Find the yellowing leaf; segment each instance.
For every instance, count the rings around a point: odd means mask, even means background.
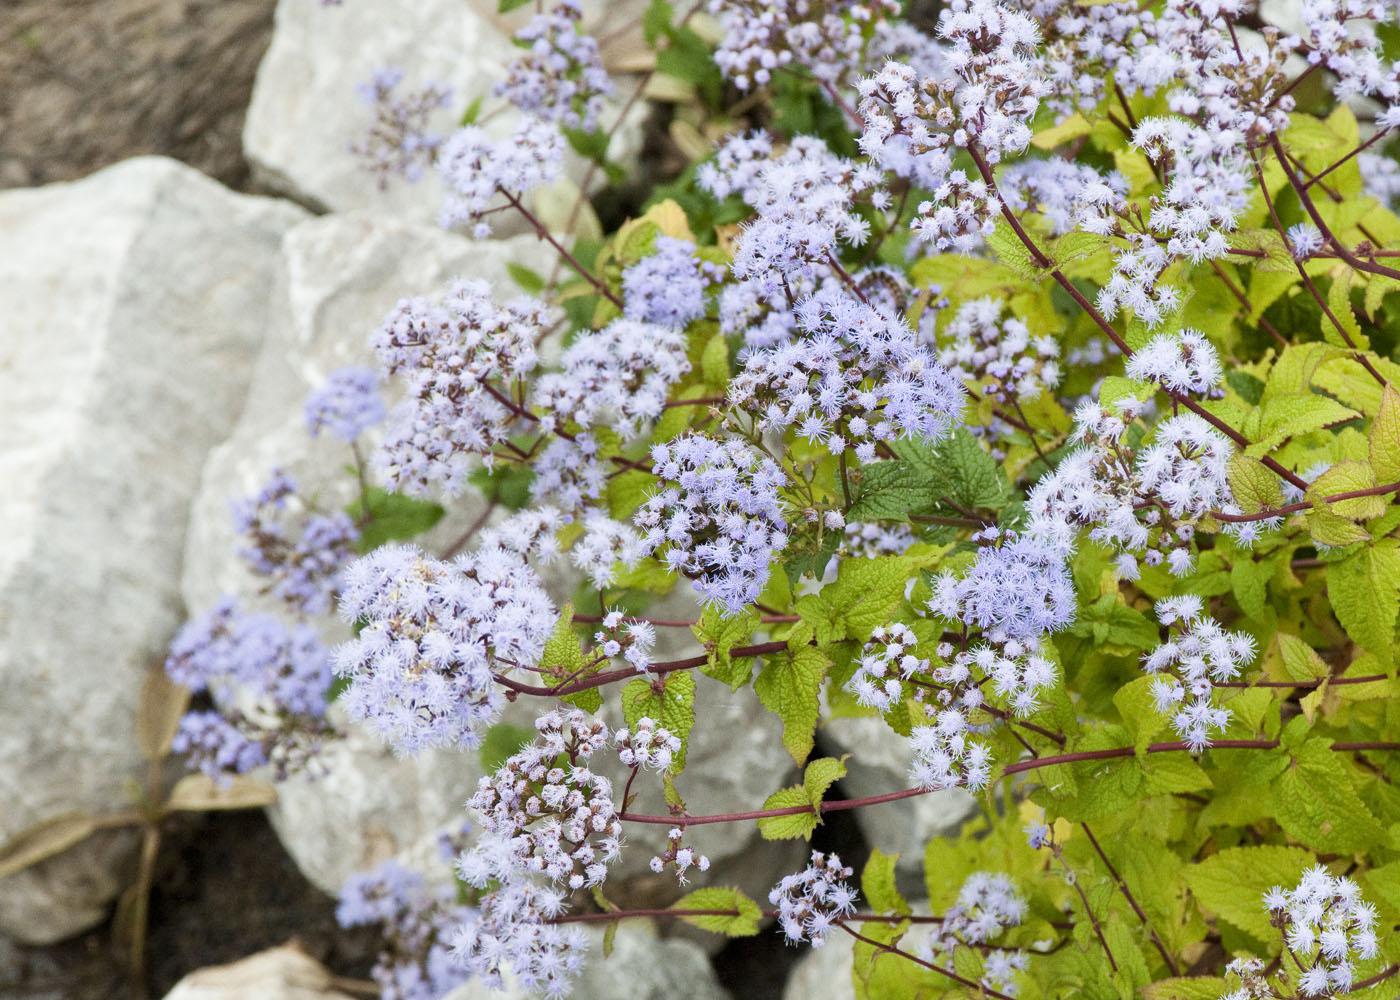
[[[1386,385],[1383,390],[1378,414],[1373,420],[1368,433],[1369,455],[1371,466],[1377,481],[1384,483],[1400,481],[1400,395],[1391,385]]]
[[[1236,502],[1244,513],[1252,514],[1267,508],[1271,509],[1282,505],[1283,498],[1278,477],[1257,460],[1237,452],[1231,457],[1227,470],[1228,481]]]
[[[671,905],[672,910],[733,910],[733,914],[694,915],[681,917],[684,921],[704,930],[732,937],[743,937],[756,935],[759,931],[762,911],[754,901],[739,889],[727,887],[708,887],[692,891]]]
[[[177,782],[166,804],[168,809],[179,811],[206,811],[252,809],[274,804],[277,799],[277,788],[266,781],[246,775],[235,775],[220,783],[203,774],[188,774]]]
[[[1324,507],[1333,514],[1353,520],[1368,520],[1384,513],[1386,506],[1386,499],[1380,495],[1365,496],[1342,500],[1331,500],[1334,496],[1367,490],[1376,486],[1375,476],[1368,462],[1352,461],[1337,462],[1323,473],[1309,485],[1305,498],[1316,507]]]

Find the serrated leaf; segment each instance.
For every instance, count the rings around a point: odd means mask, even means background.
[[[1308,681],[1327,676],[1330,671],[1328,666],[1309,644],[1299,637],[1283,632],[1277,632],[1275,638],[1279,653],[1278,662],[1283,666],[1283,676],[1279,676],[1274,679]]]
[[[1140,753],[1167,724],[1167,718],[1157,710],[1152,693],[1154,678],[1150,676],[1142,676],[1120,687],[1113,697],[1113,702],[1129,731],[1133,736],[1135,746]]]
[[[1400,552],[1394,539],[1383,539],[1327,567],[1328,593],[1335,614],[1352,639],[1377,657],[1384,669],[1389,669],[1393,659],[1394,632],[1397,614],[1400,609]]]
[[[805,788],[799,785],[781,789],[768,797],[762,805],[763,810],[796,808],[800,807],[807,811],[784,815],[763,817],[758,820],[758,828],[762,837],[769,840],[794,839],[799,837],[810,839],[820,821],[820,816],[812,808],[809,796]]]
[[[1323,507],[1310,510],[1306,517],[1309,533],[1313,541],[1323,546],[1339,548],[1370,540],[1370,534],[1363,528],[1354,522]]]
[[[890,854],[874,849],[861,872],[861,889],[871,910],[876,913],[907,915],[911,912],[909,905],[896,886],[896,869],[899,853]]]
[[[1271,396],[1266,392],[1264,403],[1250,413],[1244,424],[1244,432],[1252,442],[1245,450],[1250,457],[1262,456],[1272,451],[1286,439],[1329,427],[1356,418],[1359,414],[1328,396],[1313,393]]]
[[[819,715],[819,695],[821,686],[830,662],[824,654],[811,646],[787,653],[769,656],[753,687],[762,704],[780,718],[783,724],[783,744],[797,764],[802,764],[811,752],[814,742],[814,734]]]
[[[1230,989],[1223,977],[1177,977],[1157,981],[1144,986],[1142,992],[1143,1000],[1217,1000]]]
[[[1341,755],[1334,753],[1328,740],[1310,739],[1292,753],[1293,763],[1278,777],[1275,808],[1278,824],[1294,839],[1320,852],[1348,854],[1363,851],[1382,841],[1385,831],[1356,792],[1352,778]]]
[[[1332,513],[1351,520],[1368,520],[1379,516],[1385,511],[1386,499],[1378,495],[1331,501],[1327,500],[1331,496],[1370,489],[1376,485],[1375,476],[1368,462],[1356,461],[1343,461],[1334,464],[1309,484],[1305,498],[1316,507],[1323,507]]]
[[[389,542],[413,539],[434,527],[445,514],[444,508],[437,503],[386,491],[373,485],[366,490],[364,499],[358,497],[346,509],[359,528],[358,552],[366,553]]]
[[[803,788],[813,809],[819,809],[826,793],[832,785],[845,776],[847,772],[845,761],[849,755],[839,758],[820,758],[810,761],[804,771]]]
[[[1370,348],[1369,340],[1363,332],[1353,310],[1350,299],[1351,273],[1349,269],[1342,275],[1333,278],[1327,297],[1331,317],[1323,317],[1322,332],[1327,343],[1364,351]]]
[[[659,692],[654,685],[656,679],[640,678],[629,682],[623,687],[622,704],[625,721],[629,727],[635,727],[642,717],[649,718],[681,741],[681,749],[673,758],[669,771],[672,776],[680,774],[684,767],[689,744],[689,737],[695,723],[695,683],[693,675],[688,671],[678,671],[667,675],[659,684]]]
[[[699,621],[692,628],[693,634],[706,650],[707,662],[701,669],[703,673],[728,685],[733,691],[749,682],[755,660],[749,657],[731,658],[730,651],[736,646],[747,642],[760,624],[760,615],[750,607],[737,615],[727,616],[714,605],[706,607]]]
[[[579,637],[572,624],[574,610],[572,604],[564,604],[554,629],[544,645],[540,663],[540,677],[550,684],[558,684],[567,680],[576,680],[584,678],[601,667],[601,663],[591,665],[591,670]],[[590,713],[598,711],[602,704],[602,692],[595,688],[577,692],[562,699]]]
[[[1377,481],[1383,483],[1400,482],[1400,394],[1388,384],[1383,388],[1379,411],[1368,432],[1368,446],[1370,463]]]
[[[1252,514],[1264,509],[1272,509],[1282,505],[1283,497],[1278,477],[1257,460],[1237,451],[1230,459],[1227,469],[1227,478],[1235,501],[1243,513]]]
[[[759,931],[763,912],[757,904],[738,888],[722,887],[705,887],[689,893],[670,906],[674,910],[735,910],[735,915],[716,915],[682,916],[682,920],[701,929],[731,937],[744,937],[756,935]]]
[[[1262,904],[1264,892],[1276,885],[1294,885],[1303,871],[1314,863],[1313,854],[1300,848],[1268,845],[1229,848],[1188,868],[1184,874],[1187,884],[1201,905],[1263,944],[1276,941],[1277,931],[1271,927],[1268,912]]]
[[[184,775],[176,784],[166,804],[167,809],[175,811],[197,811],[236,810],[258,808],[276,803],[278,790],[269,782],[247,775],[233,775],[221,781],[217,781],[201,773]]]

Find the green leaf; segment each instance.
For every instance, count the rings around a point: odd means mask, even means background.
[[[1397,613],[1400,609],[1400,550],[1395,539],[1386,538],[1354,553],[1343,560],[1328,567],[1328,594],[1335,614],[1352,639],[1377,657],[1385,669],[1389,669],[1393,661],[1394,633]]]
[[[1187,884],[1201,905],[1261,943],[1274,943],[1278,932],[1271,927],[1268,913],[1262,903],[1264,892],[1276,885],[1292,886],[1304,870],[1315,862],[1313,854],[1299,848],[1267,845],[1229,848],[1187,869],[1185,875]]]
[[[773,840],[804,838],[809,840],[821,820],[819,814],[811,809],[811,802],[804,786],[790,786],[774,793],[767,798],[761,807],[765,810],[803,807],[805,811],[779,816],[762,817],[758,821],[759,832],[764,839]]]
[[[839,758],[820,758],[810,761],[804,771],[803,788],[813,809],[819,809],[826,793],[832,785],[847,774],[845,761],[849,754]]]
[[[521,264],[513,262],[507,262],[507,272],[512,279],[527,295],[539,295],[546,288],[546,281],[544,277],[532,269]]]
[[[1368,432],[1369,459],[1376,479],[1382,483],[1400,482],[1400,394],[1388,383],[1383,389],[1379,411]]]
[[[695,679],[690,671],[676,671],[665,676],[664,680],[657,678],[638,678],[625,684],[621,697],[624,716],[628,727],[635,727],[640,718],[649,718],[681,740],[681,751],[674,756],[669,772],[674,777],[684,769],[690,734],[695,723]]]
[[[498,722],[487,729],[477,753],[484,771],[489,774],[496,772],[506,760],[534,739],[534,731],[528,728],[504,722]]]
[[[1246,454],[1256,457],[1266,455],[1287,439],[1319,430],[1356,418],[1359,414],[1328,396],[1313,393],[1270,396],[1266,391],[1264,403],[1258,408],[1250,411],[1242,429],[1252,442],[1246,449]]]
[[[1329,468],[1309,484],[1305,498],[1316,507],[1321,507],[1338,516],[1359,521],[1378,517],[1385,512],[1386,502],[1384,497],[1376,495],[1328,502],[1330,496],[1370,489],[1376,485],[1375,476],[1368,461],[1341,461]]]
[[[1287,676],[1280,679],[1307,681],[1327,676],[1330,671],[1328,666],[1309,644],[1299,637],[1283,632],[1277,632],[1276,638],[1281,656],[1279,657]]]
[[[1141,753],[1158,733],[1167,726],[1167,718],[1157,710],[1151,691],[1155,679],[1151,676],[1142,676],[1124,685],[1113,696],[1113,703],[1133,736],[1136,749]]]
[[[706,343],[701,356],[701,373],[705,383],[722,393],[729,381],[730,369],[729,344],[724,334],[717,332],[711,336]]]
[[[861,873],[861,889],[871,910],[877,913],[908,915],[911,911],[907,902],[896,887],[896,867],[899,857],[898,853],[890,854],[875,848]]]
[[[1352,777],[1341,755],[1332,751],[1330,740],[1310,739],[1293,752],[1293,764],[1277,779],[1275,809],[1277,822],[1291,837],[1320,852],[1348,854],[1363,851],[1384,840],[1385,832],[1355,790]]]
[[[564,604],[553,631],[546,641],[541,657],[540,666],[540,678],[550,684],[557,684],[567,679],[579,680],[591,673],[584,669],[588,661],[580,639],[572,624],[574,610],[572,604]],[[595,688],[578,692],[562,699],[590,713],[598,711],[602,704],[602,692]]]
[[[763,705],[778,716],[783,724],[783,743],[797,764],[802,764],[810,753],[814,743],[814,734],[819,714],[819,692],[830,662],[824,654],[811,646],[769,657],[755,682],[755,691]]]
[[[735,690],[747,683],[753,671],[754,657],[731,658],[730,651],[733,647],[747,642],[760,624],[760,615],[752,608],[747,608],[738,615],[728,616],[712,604],[705,609],[692,631],[707,653],[707,662],[701,669],[703,673],[724,683]]]
[[[940,498],[934,483],[926,474],[925,470],[915,463],[899,460],[891,460],[872,463],[863,467],[859,495],[847,514],[850,521],[903,520],[910,514],[925,512],[934,508]]]
[[[1327,297],[1330,313],[1340,324],[1341,330],[1326,316],[1322,324],[1322,332],[1326,342],[1339,346],[1362,350],[1369,349],[1369,340],[1363,332],[1352,308],[1350,297],[1351,272],[1347,271],[1345,275],[1333,278]]]
[[[1236,502],[1243,513],[1252,514],[1264,509],[1276,508],[1282,504],[1283,498],[1278,477],[1257,460],[1238,452],[1231,457],[1227,469],[1227,478]]]
[[[386,491],[378,487],[369,486],[363,498],[357,498],[347,508],[347,512],[359,527],[358,552],[367,553],[389,542],[413,539],[434,527],[445,514],[444,508],[436,503]]]
[[[1116,593],[1104,595],[1092,604],[1085,608],[1070,630],[1072,634],[1089,638],[1097,646],[1111,646],[1126,650],[1149,650],[1158,644],[1158,629],[1144,614],[1123,604]]]
[[[672,910],[736,910],[736,915],[683,916],[679,919],[704,930],[732,937],[754,936],[759,932],[762,912],[758,904],[737,888],[723,887],[708,887],[692,891],[671,905]]]
[[[1221,977],[1177,977],[1160,980],[1143,987],[1143,1000],[1216,1000],[1229,990],[1227,980]]]
[[[498,5],[498,13],[504,14],[515,10],[528,4],[532,0],[499,0]]]

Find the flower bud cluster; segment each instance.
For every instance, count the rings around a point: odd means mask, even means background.
[[[1002,873],[975,872],[967,877],[960,889],[956,902],[943,916],[920,949],[920,955],[926,960],[951,969],[954,965],[954,951],[959,946],[978,948],[983,960],[982,986],[1014,996],[1016,975],[1030,968],[1028,957],[1022,950],[997,947],[992,944],[1007,930],[1021,924],[1027,912],[1027,904],[1010,878]]]
[[[1203,600],[1193,594],[1159,600],[1154,607],[1160,623],[1169,629],[1169,638],[1143,657],[1143,671],[1155,676],[1152,691],[1157,711],[1171,715],[1173,729],[1196,753],[1210,746],[1211,729],[1224,731],[1232,713],[1213,704],[1214,683],[1237,679],[1255,657],[1254,638],[1245,632],[1228,632],[1204,612]]]
[[[655,874],[661,874],[669,867],[673,868],[679,884],[684,885],[689,883],[685,873],[693,867],[702,873],[708,871],[710,864],[709,859],[692,848],[684,845],[684,830],[678,827],[670,829],[666,848],[650,860],[649,867]]]
[[[1377,910],[1361,898],[1359,885],[1350,878],[1332,875],[1320,864],[1305,871],[1296,887],[1286,890],[1277,885],[1265,894],[1265,905],[1274,924],[1282,929],[1288,948],[1301,967],[1298,977],[1298,989],[1308,997],[1348,993],[1352,989],[1355,961],[1374,959],[1380,952],[1376,933]]]
[[[789,943],[809,942],[814,949],[825,944],[827,934],[840,919],[854,912],[858,893],[849,881],[854,873],[852,868],[843,865],[837,855],[813,851],[808,866],[801,872],[784,876],[769,895],[769,902],[778,907],[778,924]]]
[[[917,673],[927,673],[930,661],[915,656],[912,651],[919,641],[910,628],[897,622],[875,628],[870,639],[864,645],[855,670],[845,685],[845,689],[855,697],[858,703],[885,713],[899,703],[904,695],[902,681],[907,681]]]
[[[536,14],[513,38],[524,51],[508,65],[506,78],[496,85],[495,93],[522,111],[559,124],[564,128],[586,131],[596,129],[604,99],[614,88],[601,59],[597,41],[577,29],[583,12],[578,0],[555,0],[552,9]]]

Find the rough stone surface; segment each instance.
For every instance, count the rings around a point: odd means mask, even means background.
[[[856,818],[870,847],[889,853],[900,852],[901,886],[908,879],[911,889],[921,888],[924,847],[929,839],[954,832],[975,808],[975,799],[962,789],[950,789],[856,811]],[[908,787],[909,752],[907,742],[876,717],[850,717],[830,720],[821,728],[821,736],[831,744],[833,754],[850,753],[847,776],[842,779],[842,787],[850,798],[875,795]]]
[[[291,944],[261,952],[234,963],[199,970],[183,978],[166,996],[166,1000],[243,1000],[252,996],[264,1000],[352,1000],[348,995],[333,988],[331,972]]]
[[[854,1000],[855,994],[852,979],[854,939],[844,933],[833,933],[819,949],[806,948],[790,974],[782,994],[782,1000]]]
[[[238,595],[246,606],[277,609],[239,560],[227,506],[229,497],[254,493],[274,467],[284,468],[323,508],[343,507],[353,499],[357,486],[345,469],[353,455],[334,437],[311,438],[304,427],[303,400],[332,370],[347,364],[373,365],[368,339],[375,326],[399,298],[444,291],[455,276],[491,280],[505,296],[512,287],[505,266],[511,260],[539,269],[549,264],[548,249],[529,236],[477,243],[429,227],[416,226],[361,212],[312,219],[286,235],[266,340],[248,391],[247,405],[228,439],[210,454],[190,518],[190,543],[183,573],[183,595],[192,613],[198,613],[226,593]],[[430,863],[437,832],[464,819],[463,806],[481,773],[476,755],[443,751],[400,760],[369,734],[348,727],[350,738],[327,749],[323,773],[297,776],[284,783],[270,817],[290,854],[312,883],[334,894],[349,875],[400,853]],[[445,549],[482,511],[482,500],[468,495],[450,506],[448,516],[420,542],[430,551]],[[327,641],[337,642],[349,637],[342,623],[329,615],[319,623]]]
[[[208,448],[224,437],[240,406],[262,331],[278,240],[304,213],[287,204],[236,195],[174,161],[151,158],[128,161],[80,182],[0,194],[0,299],[5,305],[0,351],[0,477],[7,485],[0,497],[0,710],[0,841],[62,814],[126,808],[125,782],[141,772],[133,722],[145,671],[156,668],[181,614],[178,582],[188,508]],[[51,942],[96,923],[117,891],[130,840],[105,832],[61,856],[0,882],[0,930],[28,942]]]
[[[271,36],[275,0],[5,0],[0,6],[0,125],[0,187],[36,185],[75,178],[128,156],[157,153],[179,158],[226,184],[241,186],[248,177],[241,146],[241,131],[256,69]]]
[[[476,97],[484,94],[487,111],[503,103],[489,95],[515,51],[510,35],[530,12],[521,10],[508,17],[495,14],[495,1],[470,3],[459,0],[416,0],[412,4],[348,3],[329,8],[304,0],[279,0],[272,42],[260,67],[244,131],[244,149],[257,183],[316,207],[338,211],[371,207],[411,221],[435,223],[442,204],[444,188],[434,172],[414,184],[395,182],[382,191],[347,148],[368,126],[370,115],[355,88],[382,67],[398,67],[405,71],[404,90],[433,82],[450,87],[454,98],[433,123],[440,131],[448,131]],[[644,102],[638,102],[615,138],[612,153],[617,160],[637,155]],[[602,32],[611,31],[630,3],[603,3]],[[579,182],[587,167],[572,153],[567,173]],[[508,132],[513,114],[495,114],[490,127]],[[611,125],[619,106],[615,102],[603,125]],[[510,219],[499,218],[501,232],[509,232]]]
[[[658,939],[651,927],[639,922],[625,922],[617,932],[611,957],[602,958],[602,929],[589,928],[591,941],[588,960],[570,995],[571,1000],[668,1000],[726,1000],[731,996],[719,983],[703,950],[691,942],[678,939]],[[446,1000],[529,1000],[534,996],[508,981],[504,991],[493,991],[478,981],[471,981],[449,994]]]

